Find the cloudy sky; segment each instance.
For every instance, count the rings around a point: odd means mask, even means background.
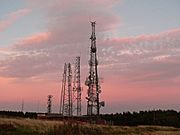
[[[25,107],[25,111],[46,111],[46,102],[48,93],[53,95],[53,112],[58,112],[59,108],[59,101],[63,68],[64,62],[73,62],[76,55],[81,55],[81,62],[83,94],[83,111],[85,114],[86,106],[85,97],[88,89],[84,85],[85,78],[88,74],[88,64],[91,29],[90,20],[97,20],[96,30],[99,65],[99,75],[101,78],[101,86],[102,90],[101,99],[106,101],[106,107],[102,109],[103,113],[146,110],[153,109],[171,109],[180,110],[180,19],[180,0],[83,0],[14,0],[0,0],[0,110],[20,110],[22,100],[24,100]]]

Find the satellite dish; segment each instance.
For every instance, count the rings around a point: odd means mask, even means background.
[[[101,101],[100,104],[103,108],[105,106],[105,102],[103,101]]]

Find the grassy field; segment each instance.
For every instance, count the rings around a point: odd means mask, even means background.
[[[85,124],[81,125],[76,123],[63,122],[59,121],[52,121],[40,120],[26,119],[20,118],[16,119],[8,118],[0,118],[0,135],[180,135],[180,128],[167,127],[157,126],[136,126],[132,127],[124,126],[113,126],[95,125]]]

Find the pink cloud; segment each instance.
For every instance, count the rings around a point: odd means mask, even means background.
[[[28,37],[20,39],[8,50],[1,50],[2,54],[7,54],[9,55],[0,61],[0,76],[4,79],[11,78],[15,78],[15,80],[27,80],[19,85],[17,81],[11,88],[15,87],[16,96],[9,96],[13,99],[21,93],[30,101],[34,94],[37,93],[37,97],[45,96],[50,93],[52,90],[60,88],[57,82],[61,80],[62,67],[64,62],[72,62],[72,59],[77,55],[81,54],[82,74],[82,83],[88,72],[88,64],[91,29],[89,21],[90,18],[97,20],[97,37],[98,55],[100,76],[104,78],[105,82],[102,86],[102,98],[110,102],[133,104],[138,104],[142,101],[150,102],[154,97],[157,102],[161,103],[167,99],[170,93],[176,98],[175,100],[171,98],[173,104],[177,99],[179,86],[180,70],[179,56],[180,52],[180,28],[157,34],[136,36],[136,37],[119,38],[107,40],[103,40],[102,33],[116,30],[119,26],[121,22],[119,17],[113,12],[112,7],[115,5],[109,0],[88,1],[80,0],[69,1],[61,0],[54,0],[45,2],[40,9],[46,12],[47,22],[47,32],[38,33]],[[34,3],[33,7],[39,9],[39,5],[44,1],[40,0],[28,1]],[[163,97],[161,101],[158,100],[158,95]],[[5,88],[6,85],[1,85],[1,89]],[[4,91],[7,99],[8,92]],[[28,92],[27,93],[23,91],[25,88]],[[30,81],[34,79],[34,83]],[[162,93],[164,89],[166,93]],[[58,99],[54,102],[58,103]],[[4,84],[10,84],[9,82]]]
[[[163,32],[156,34],[143,35],[128,37],[119,38],[121,37],[117,38],[112,38],[104,41],[107,42],[111,42],[116,45],[119,45],[119,43],[122,44],[132,44],[132,43],[136,44],[138,42],[150,41],[151,42],[153,41],[162,39],[164,37],[166,41],[168,39],[168,35],[175,38],[178,38],[180,33],[180,28],[175,28],[177,29],[172,29],[168,31]]]
[[[50,39],[51,35],[49,32],[40,32],[42,33],[37,33],[28,37],[23,38],[18,40],[16,44],[17,46],[22,47],[22,48],[30,45],[34,45],[43,44],[43,43],[48,41]]]
[[[106,101],[106,105],[105,112],[109,112],[113,108],[109,106],[114,102],[113,111],[129,111],[130,107],[133,111],[135,110],[154,107],[157,103],[161,109],[163,107],[163,103],[167,105],[175,104],[180,101],[178,97],[179,93],[179,64],[179,42],[179,30],[173,30],[171,31],[165,32],[155,35],[146,35],[134,42],[134,38],[127,38],[129,42],[124,45],[124,41],[120,40],[111,40],[106,42],[100,41],[98,45],[99,67],[103,66],[106,68],[99,68],[100,76],[104,78],[104,82],[102,85],[102,90],[101,99]],[[19,42],[20,46],[14,48],[10,51],[17,51],[18,55],[13,55],[4,61],[0,61],[0,66],[3,66],[0,73],[2,77],[1,89],[13,90],[16,94],[12,95],[8,95],[9,91],[2,91],[2,95],[4,95],[3,102],[7,102],[7,99],[11,98],[13,103],[16,100],[21,103],[22,96],[26,101],[36,105],[37,103],[31,102],[32,98],[35,101],[40,98],[41,110],[46,110],[46,96],[50,93],[54,95],[53,104],[58,112],[59,95],[56,94],[59,93],[60,89],[61,74],[64,61],[62,60],[78,50],[71,45],[62,46],[61,45],[50,44],[53,37],[45,32],[34,35],[21,40],[26,42]],[[87,55],[89,54],[82,53],[82,67],[87,66]],[[82,68],[82,83],[87,73],[87,68]],[[159,60],[155,60],[153,59],[164,55],[168,55],[167,59]],[[122,50],[130,53],[132,55],[125,53],[117,56]],[[142,52],[138,55],[131,50],[139,50]],[[85,101],[85,92],[83,94],[83,106]],[[12,80],[5,80],[12,77],[14,83],[13,85]],[[43,44],[40,50],[38,44]],[[78,45],[83,49],[83,43]],[[33,46],[34,49],[27,47],[28,45]],[[68,56],[63,56],[65,52]],[[31,110],[36,110],[36,108],[32,108]],[[83,90],[86,91],[85,85]],[[36,93],[36,97],[34,97],[34,93]],[[16,97],[20,97],[19,101]],[[123,63],[129,63],[124,65]]]
[[[56,94],[59,93],[58,86],[59,88],[59,83],[55,82],[51,82],[43,80],[44,81],[33,81],[33,79],[27,80],[19,80],[11,78],[6,78],[0,77],[0,81],[1,97],[1,101],[0,106],[1,110],[14,110],[18,111],[22,109],[21,108],[22,100],[24,100],[24,109],[27,111],[38,111],[37,107],[39,106],[39,110],[45,112],[46,110],[46,103],[48,93],[53,95],[53,111],[58,111],[59,95]],[[56,106],[56,110],[54,109]]]
[[[8,28],[15,22],[20,18],[28,14],[29,12],[30,14],[30,9],[22,9],[18,10],[14,12],[8,14],[6,19],[1,21],[0,22],[0,32],[2,32]]]
[[[32,1],[28,1],[28,4],[31,5],[31,8],[39,9],[45,13],[47,21],[47,26],[48,30],[52,33],[53,38],[53,44],[69,44],[71,43],[76,44],[82,42],[87,41],[87,36],[85,35],[89,35],[90,28],[89,21],[92,20],[92,21],[96,20],[97,22],[97,30],[99,33],[109,31],[113,31],[121,24],[120,17],[116,14],[115,14],[113,10],[113,6],[114,6],[120,2],[121,1],[109,0],[98,0],[100,1],[92,0],[75,0],[71,1],[63,0],[49,0],[44,3],[40,9],[38,5],[44,1],[42,0],[34,0]]]

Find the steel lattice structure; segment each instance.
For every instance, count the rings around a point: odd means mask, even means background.
[[[99,95],[101,92],[99,83],[98,72],[98,67],[97,52],[96,43],[95,26],[96,22],[91,22],[92,30],[92,34],[90,38],[91,40],[90,54],[89,67],[89,76],[87,78],[85,83],[88,87],[87,95],[89,95],[86,97],[87,101],[87,115],[99,115],[100,113],[100,105],[102,104],[103,107],[104,103],[105,102],[101,102],[101,104],[99,100]]]
[[[53,96],[52,95],[48,95],[47,108],[47,113],[50,114],[51,112],[52,102],[52,98]]]
[[[64,116],[72,116],[73,113],[72,106],[73,108],[72,103],[72,72],[71,65],[70,63],[66,64],[65,62],[64,69],[62,84],[61,96],[60,107],[60,113]]]
[[[81,86],[80,73],[80,56],[77,56],[75,62],[74,77],[74,83],[73,81],[74,85],[73,88],[74,98],[74,102],[72,103],[76,103],[75,109],[77,112],[76,116],[77,114],[77,116],[81,116],[81,94],[82,90]]]
[[[62,83],[61,93],[60,104],[60,114],[63,114],[64,112],[64,96],[66,87],[66,83],[67,69],[67,65],[65,62],[64,67],[64,69]]]

